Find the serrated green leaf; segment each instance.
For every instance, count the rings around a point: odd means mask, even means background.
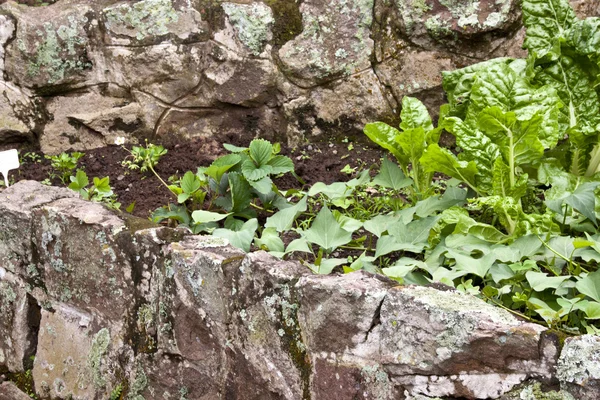
[[[71,189],[77,191],[83,189],[88,186],[89,182],[87,175],[84,171],[80,170],[77,170],[76,175],[70,177],[71,184],[69,185],[69,189]]]
[[[267,165],[273,154],[273,148],[272,144],[268,141],[263,139],[255,139],[250,142],[249,148],[249,152],[250,156],[259,168]]]
[[[213,236],[215,236],[227,239],[231,245],[240,249],[246,252],[250,252],[250,247],[256,231],[258,227],[258,222],[256,218],[248,220],[244,223],[240,230],[236,231],[228,229],[220,228],[213,231]]]
[[[268,161],[268,165],[272,167],[272,174],[281,174],[293,171],[294,167],[293,161],[289,157],[281,155],[275,155]]]
[[[398,190],[411,185],[412,181],[411,179],[406,177],[402,171],[397,165],[386,158],[384,158],[382,164],[379,174],[377,174],[373,180],[373,184],[379,185],[383,187],[388,188],[395,190]]]
[[[323,207],[317,215],[310,229],[304,231],[304,236],[306,240],[319,246],[329,253],[338,247],[346,244],[350,242],[352,238],[351,233],[341,228],[340,224],[335,219],[332,213],[327,207]]]
[[[184,193],[191,194],[197,190],[201,187],[201,183],[199,178],[195,174],[190,171],[187,171],[182,178],[180,184],[181,188]]]
[[[231,169],[239,163],[242,159],[239,154],[228,154],[217,159],[207,168],[202,171],[205,175],[212,177],[216,182],[220,182],[223,175],[225,173]]]
[[[237,213],[245,211],[249,206],[252,198],[249,183],[244,179],[242,175],[238,173],[230,173],[228,176],[231,198],[231,210],[227,210],[229,211]]]
[[[273,192],[273,182],[270,177],[266,176],[261,179],[256,181],[248,180],[248,182],[252,188],[253,188],[259,193],[263,195],[266,195]]]
[[[272,173],[272,166],[268,165],[257,166],[254,161],[248,159],[248,160],[244,161],[241,167],[241,170],[245,178],[249,181],[257,181],[263,178]]]

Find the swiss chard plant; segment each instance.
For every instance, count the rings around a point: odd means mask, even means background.
[[[410,97],[404,97],[401,110],[399,130],[383,122],[370,123],[365,126],[364,132],[372,141],[390,152],[396,159],[405,177],[412,179],[413,185],[409,186],[413,193],[411,197],[416,201],[428,197],[434,193],[432,182],[433,171],[427,169],[426,165],[420,161],[427,146],[438,143],[441,127],[434,127],[431,118],[427,109],[418,99]]]

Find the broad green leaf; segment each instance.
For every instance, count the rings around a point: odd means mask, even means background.
[[[285,254],[291,254],[289,253],[297,252],[312,253],[311,249],[309,247],[305,238],[298,238],[289,243],[285,251]]]
[[[527,302],[527,306],[532,309],[542,317],[548,325],[551,325],[560,319],[560,313],[548,305],[547,303],[540,299],[532,297]]]
[[[293,171],[294,167],[293,161],[289,157],[281,155],[274,156],[268,161],[268,165],[272,167],[272,172],[270,173],[277,175]]]
[[[471,91],[477,76],[477,73],[488,68],[492,65],[499,64],[508,64],[513,59],[507,58],[497,58],[472,65],[461,69],[450,71],[446,71],[442,72],[443,82],[443,88],[447,95],[449,103],[452,108],[452,114],[464,119],[466,115],[466,109],[470,102]]]
[[[279,211],[268,218],[265,224],[265,228],[275,228],[277,232],[282,232],[287,231],[291,229],[295,220],[302,212],[306,211],[307,207],[307,197],[305,196],[293,206]]]
[[[256,231],[258,227],[258,222],[256,218],[248,220],[244,223],[240,230],[236,231],[228,229],[221,228],[213,230],[213,236],[215,236],[227,239],[231,245],[240,249],[246,252],[250,252],[250,247]]]
[[[525,274],[526,278],[533,290],[540,292],[550,288],[553,289],[557,289],[565,280],[569,278],[568,276],[549,276],[543,272],[538,272],[530,271]]]
[[[413,97],[405,96],[402,100],[402,107],[400,117],[401,118],[400,129],[404,131],[421,127],[426,131],[429,131],[433,129],[433,125],[428,110],[421,101]]]
[[[587,218],[596,224],[596,215],[595,211],[596,203],[596,198],[595,191],[598,186],[600,186],[600,182],[584,182],[571,194],[563,199],[564,203],[568,204]]]
[[[467,194],[466,190],[455,187],[448,187],[442,196],[432,196],[424,200],[418,202],[415,206],[415,214],[422,218],[432,215],[436,212],[444,210],[462,203],[466,200]]]
[[[197,210],[193,211],[191,215],[193,220],[197,223],[201,223],[214,222],[222,220],[229,216],[231,214],[224,214],[203,210]]]
[[[539,58],[545,58],[551,60],[555,60],[560,56],[561,50],[560,45],[566,38],[568,31],[577,18],[568,1],[569,0],[523,0],[522,4],[523,20],[524,24],[527,29],[526,36],[523,46]]]
[[[280,253],[284,252],[284,244],[277,231],[273,228],[267,228],[263,230],[260,240],[259,238],[255,238],[254,242],[257,247],[267,251],[277,252]]]
[[[600,18],[596,17],[589,17],[584,20],[580,20],[574,23],[568,33],[568,39],[569,45],[573,47],[579,54],[591,56],[598,55],[600,48]]]
[[[374,184],[378,185],[395,190],[399,190],[412,184],[412,180],[406,177],[402,171],[397,165],[386,158],[384,158],[382,164],[379,174],[374,177],[373,182]]]
[[[375,257],[377,258],[395,251],[408,251],[416,253],[420,253],[428,244],[429,233],[437,221],[437,217],[427,217],[429,218],[420,219],[412,222],[407,225],[400,221],[396,222],[388,227],[389,235],[381,236],[377,242]]]
[[[357,259],[353,261],[349,268],[355,271],[360,270],[364,270],[373,273],[378,273],[379,269],[374,263],[375,257],[366,255],[366,252],[363,252]]]
[[[600,319],[600,302],[595,301],[582,300],[576,304],[575,304],[574,308],[583,311],[586,315],[586,319]]]
[[[600,302],[600,270],[593,272],[582,278],[576,283],[576,289],[583,294],[589,297],[598,302]]]
[[[403,153],[408,159],[412,163],[413,169],[417,167],[418,161],[422,156],[426,146],[425,136],[426,137],[424,128],[420,126],[415,128],[409,129],[401,132],[395,139],[401,148]]]
[[[336,210],[335,209],[332,213],[337,221],[343,229],[347,231],[352,233],[359,229],[363,226],[363,223],[360,221],[350,217]]]
[[[181,224],[189,226],[191,222],[190,216],[189,212],[185,206],[181,205],[170,204],[169,207],[162,207],[154,211],[151,216],[152,221],[156,223],[160,222],[165,219],[171,219],[176,221]]]
[[[352,190],[343,182],[335,182],[329,185],[322,182],[318,182],[311,186],[308,192],[308,196],[313,197],[318,194],[322,193],[331,199],[337,199],[346,197],[352,193]]]
[[[456,263],[455,268],[461,271],[465,271],[471,274],[484,278],[488,272],[495,260],[494,255],[490,253],[480,258],[474,258],[468,254],[461,253],[450,248],[447,253],[449,257],[454,259]]]
[[[476,179],[475,176],[478,172],[478,168],[474,162],[459,161],[449,150],[441,148],[438,144],[430,144],[420,160],[426,172],[440,172],[466,183],[473,188],[477,189]]]
[[[515,276],[515,272],[506,264],[499,264],[497,263],[492,265],[488,271],[492,278],[495,283],[499,283],[503,280],[511,279]]]
[[[332,213],[327,207],[323,207],[317,215],[310,229],[304,231],[304,236],[306,240],[319,246],[329,253],[338,247],[346,244],[350,242],[352,238],[351,233],[341,228],[340,224],[335,219]]]
[[[392,153],[401,164],[406,165],[408,162],[408,157],[404,155],[399,144],[396,141],[396,137],[400,136],[400,131],[383,122],[367,123],[364,129],[364,133],[368,136],[370,140]]]
[[[373,234],[378,237],[382,237],[381,236],[383,232],[387,231],[388,226],[398,221],[398,218],[388,215],[378,215],[367,221],[365,221],[363,225],[365,229]]]
[[[255,139],[250,142],[249,148],[249,152],[250,156],[259,167],[266,165],[271,158],[273,154],[273,148],[272,144],[268,141],[263,139]]]

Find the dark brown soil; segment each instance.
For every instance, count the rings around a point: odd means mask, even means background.
[[[123,210],[135,201],[133,214],[146,219],[156,209],[176,200],[173,196],[150,171],[143,173],[125,168],[120,164],[130,154],[120,146],[114,145],[87,151],[79,161],[78,167],[84,170],[89,178],[109,176],[111,185],[117,196]],[[320,142],[307,144],[291,150],[282,144],[282,154],[287,155],[293,159],[297,175],[308,185],[321,181],[329,184],[338,181],[346,181],[353,176],[339,171],[347,164],[358,171],[378,163],[384,152],[361,139],[360,143],[345,139],[340,142]],[[225,137],[221,139],[196,139],[190,142],[164,145],[168,151],[160,160],[155,169],[165,182],[171,175],[181,176],[187,171],[196,171],[197,167],[209,165],[215,158],[226,153],[222,143],[229,143],[239,146],[248,146],[252,138]],[[21,168],[10,173],[9,178],[12,182],[27,179],[42,181],[47,179],[52,171],[49,161],[39,152],[28,153],[40,156],[34,162],[27,153],[21,152]],[[292,175],[288,174],[276,180],[279,190],[303,187]],[[52,185],[63,186],[58,178],[51,179]]]

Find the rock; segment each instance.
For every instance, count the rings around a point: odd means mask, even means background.
[[[563,390],[549,390],[541,385],[539,382],[527,382],[522,385],[520,385],[508,393],[499,398],[502,400],[524,400],[522,399],[531,400],[577,400],[570,394]]]
[[[571,394],[576,398],[582,400],[590,400],[600,398],[600,337],[592,335],[583,335],[578,337],[572,337],[566,339],[558,361],[556,373],[561,385],[561,389],[565,390]]]
[[[74,151],[82,151],[112,144],[117,137],[130,137],[133,132],[140,133],[145,132],[148,136],[152,131],[153,126],[148,127],[144,123],[141,106],[137,103],[133,102],[129,94],[114,89],[112,97],[109,89],[99,91],[94,89],[70,96],[57,96],[50,99],[46,104],[48,112],[52,117],[45,127],[44,132],[40,139],[40,146],[42,151],[47,154],[57,154],[67,149]]]
[[[65,303],[89,313],[99,314],[118,326],[125,315],[129,313],[134,305],[135,276],[126,250],[131,242],[131,236],[125,223],[113,213],[100,204],[77,199],[60,199],[33,211],[33,244],[37,250],[37,264],[44,281],[45,288],[52,301]],[[118,303],[113,302],[114,297],[120,299]],[[97,283],[106,282],[102,286]]]
[[[381,328],[380,332],[381,362],[392,377],[392,381],[405,387],[412,393],[430,396],[458,396],[481,399],[498,397],[531,376],[547,378],[551,376],[557,354],[556,345],[550,341],[540,341],[540,336],[546,329],[538,325],[522,322],[504,310],[492,306],[474,297],[451,291],[439,291],[433,288],[407,286],[390,290],[381,307]]]
[[[333,389],[342,400],[360,397],[390,399],[399,397],[400,393],[390,381],[388,375],[379,364],[380,355],[379,340],[381,306],[389,290],[396,283],[362,272],[358,272],[339,276],[307,276],[300,279],[296,285],[300,306],[298,316],[301,332],[313,367],[311,380],[312,398],[331,398]]]
[[[294,99],[284,103],[283,107],[289,124],[286,135],[290,145],[297,145],[303,139],[325,135],[332,137],[337,134],[353,135],[361,132],[367,122],[378,120],[383,115],[393,115],[396,103],[389,103],[382,86],[372,68],[326,87],[320,87],[296,97],[289,95]]]
[[[582,0],[569,0],[572,7],[573,7],[579,18],[583,19],[584,18],[591,17],[600,16],[600,4],[596,2],[592,1]]]
[[[255,56],[259,56],[263,51],[267,42],[272,39],[271,27],[274,21],[272,11],[270,7],[262,3],[240,4],[237,3],[223,2],[222,7],[230,23],[235,31],[237,39]]]
[[[240,266],[234,265],[225,269],[225,275],[232,283],[230,295],[232,352],[226,392],[231,398],[244,399],[303,399],[309,397],[310,365],[298,320],[299,305],[293,289],[298,278],[306,272],[305,268],[295,263],[282,262],[263,252],[248,254]]]
[[[31,246],[32,230],[32,214],[36,209],[58,199],[79,197],[75,192],[55,187],[49,187],[35,181],[20,181],[0,193],[0,266],[26,280],[35,280],[40,274],[34,259]]]
[[[39,308],[33,298],[27,294],[24,282],[17,277],[0,266],[0,313],[1,317],[0,322],[0,371],[5,370],[15,373],[23,372],[31,367],[31,358],[36,352],[37,332],[39,328]]]
[[[411,42],[430,48],[435,46],[436,42],[440,42],[449,47],[459,46],[467,54],[476,55],[479,47],[484,51],[490,51],[489,45],[494,42],[494,34],[498,38],[497,32],[506,32],[511,30],[520,17],[517,1],[513,0],[484,0],[477,2],[468,2],[449,0],[441,0],[439,6],[433,6],[430,2],[419,0],[395,0],[395,4],[401,17],[401,32],[408,36]],[[483,41],[489,46],[470,45],[471,49],[466,49],[468,39],[475,37]]]
[[[119,338],[107,328],[95,329],[99,321],[91,314],[79,309],[73,308],[65,304],[55,304],[52,312],[42,310],[41,324],[38,339],[38,345],[33,370],[33,376],[36,392],[45,398],[80,400],[94,398],[108,398],[110,393],[118,383],[118,375],[122,374],[113,351],[120,346]]]
[[[94,65],[90,58],[92,37],[97,35],[97,23],[92,7],[81,4],[68,6],[62,3],[43,7],[30,8],[9,3],[3,4],[2,9],[16,18],[18,27],[15,38],[5,49],[5,72],[16,85],[34,89],[46,94],[69,87],[74,87],[93,80],[90,74]]]
[[[18,387],[11,382],[4,382],[0,384],[0,400],[31,400],[30,396],[18,389]]]
[[[306,88],[337,79],[362,71],[370,67],[369,57],[373,49],[373,41],[370,37],[370,30],[372,19],[373,0],[337,0],[330,2],[322,2],[313,0],[303,1],[300,7],[303,20],[303,32],[288,42],[279,50],[278,54],[282,64],[282,70],[293,83]]]
[[[143,0],[128,4],[117,4],[106,8],[101,11],[101,22],[105,29],[105,44],[111,46],[150,46],[167,40],[178,43],[194,42],[207,39],[208,27],[202,20],[200,13],[184,2],[173,2],[169,0]]]

